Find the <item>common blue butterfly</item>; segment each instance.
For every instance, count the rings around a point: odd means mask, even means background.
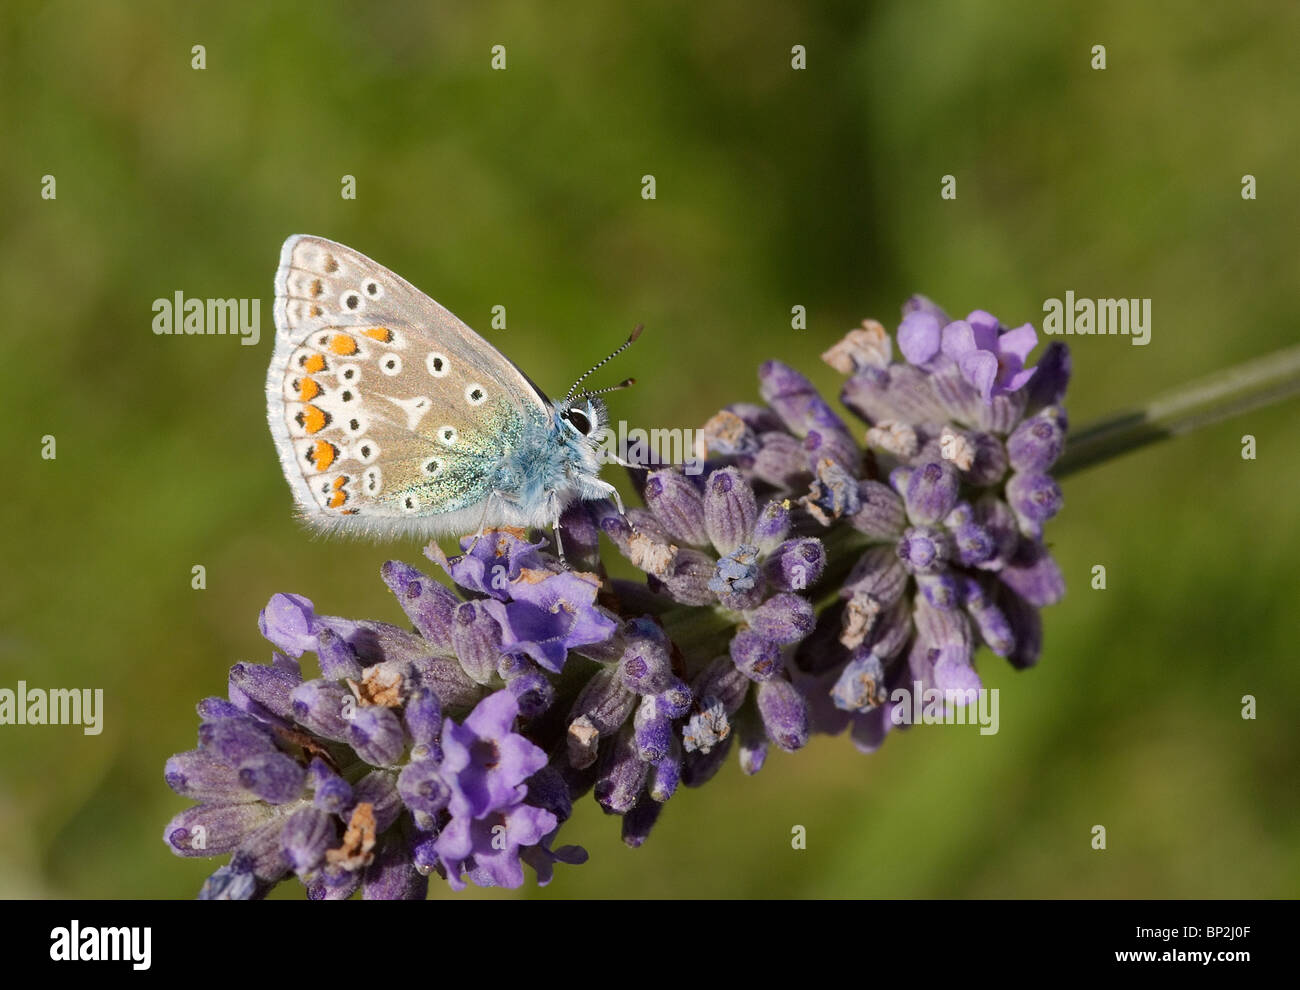
[[[293,235],[284,242],[275,281],[275,342],[266,385],[269,424],[287,480],[305,520],[319,529],[380,537],[453,535],[498,526],[554,526],[572,501],[612,498],[622,511],[615,488],[598,477],[607,412],[597,392],[577,391],[583,379],[635,340],[639,327],[623,345],[584,374],[561,401],[550,400],[519,368],[442,306],[391,271],[344,245],[309,235]]]

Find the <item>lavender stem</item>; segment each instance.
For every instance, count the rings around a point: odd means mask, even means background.
[[[1143,408],[1110,416],[1072,433],[1063,456],[1054,469],[1054,474],[1060,478],[1160,440],[1179,435],[1281,401],[1300,392],[1300,346],[1292,346],[1252,360],[1175,389],[1152,400]]]

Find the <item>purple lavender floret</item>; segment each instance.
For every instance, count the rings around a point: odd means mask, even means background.
[[[855,427],[798,370],[774,360],[759,367],[760,403],[740,402],[721,410],[700,430],[703,473],[668,465],[632,472],[645,504],[622,513],[610,502],[574,503],[561,518],[567,562],[550,550],[548,533],[501,529],[462,539],[454,557],[432,544],[426,551],[451,586],[402,561],[388,561],[380,572],[407,620],[402,624],[319,615],[303,595],[275,594],[257,619],[260,631],[275,648],[269,664],[239,663],[230,669],[227,697],[201,701],[198,746],[167,761],[167,785],[194,803],[170,821],[163,838],[178,856],[230,856],[202,887],[204,899],[252,899],[295,876],[311,898],[423,898],[434,875],[452,886],[521,886],[526,863],[547,884],[556,865],[586,862],[581,846],[555,844],[576,800],[590,793],[634,848],[645,842],[681,785],[700,786],[719,773],[733,751],[745,775],[806,745],[811,735],[847,733],[856,749],[872,753],[907,715],[909,692],[937,690],[959,705],[981,687],[975,656],[982,645],[1020,670],[1037,664],[1042,648],[1041,609],[1064,595],[1064,578],[1044,542],[1044,529],[1063,504],[1051,472],[1065,446],[1069,351],[1055,341],[1029,366],[1037,338],[1032,325],[1008,330],[982,309],[956,321],[924,296],[906,302],[895,342],[880,324],[867,320],[822,355],[845,378],[839,401],[866,425]],[[598,553],[602,534],[644,577],[611,579]]]

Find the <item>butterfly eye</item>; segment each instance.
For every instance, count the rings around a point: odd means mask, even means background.
[[[582,412],[575,410],[568,410],[563,414],[563,418],[567,420],[581,435],[585,436],[589,435],[591,428],[591,423],[588,417]]]

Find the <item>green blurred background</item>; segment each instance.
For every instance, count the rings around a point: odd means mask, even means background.
[[[160,840],[165,821],[187,803],[163,786],[163,760],[194,743],[197,699],[222,692],[231,662],[269,658],[255,616],[274,591],[305,593],[325,613],[402,620],[377,571],[390,556],[421,563],[419,547],[316,540],[299,530],[266,427],[262,387],[271,344],[271,283],[284,237],[306,231],[350,243],[427,290],[555,392],[642,321],[648,332],[612,373],[641,381],[611,403],[633,426],[697,426],[724,403],[756,397],[755,365],[776,356],[834,387],[817,355],[867,315],[894,325],[903,298],[922,290],[958,313],[982,306],[1015,323],[1041,320],[1043,299],[1064,294],[1153,298],[1153,343],[1077,337],[1070,411],[1077,425],[1190,379],[1296,341],[1300,8],[1296,4],[766,3],[693,1],[642,6],[586,3],[325,4],[8,3],[0,15],[0,293],[15,304],[0,365],[7,516],[0,590],[0,686],[103,687],[107,728],[94,738],[73,727],[0,727],[0,896],[191,897],[217,862],[175,859]],[[562,834],[592,851],[587,866],[561,869],[550,888],[465,896],[1283,897],[1300,891],[1297,453],[1294,402],[1072,476],[1050,535],[1072,590],[1047,616],[1044,661],[1021,675],[985,652],[980,668],[1002,697],[999,735],[955,727],[901,733],[870,758],[825,737],[745,779],[733,760],[708,787],[676,796],[647,846],[631,851],[588,797]],[[262,342],[153,335],[151,301],[179,290],[192,297],[261,297]],[[1089,589],[1094,563],[1108,567],[1108,590]],[[958,199],[940,200],[941,175],[957,176]],[[1258,460],[1241,460],[1240,436],[1257,436]],[[496,304],[507,306],[508,330],[487,329]],[[1241,719],[1242,695],[1257,696],[1259,719]],[[57,436],[57,460],[40,459],[42,435]],[[507,70],[489,69],[494,44],[507,46]],[[1241,199],[1243,174],[1257,176],[1258,200]],[[808,329],[790,329],[793,305],[807,306]],[[657,177],[657,200],[641,199],[641,175]],[[207,590],[191,590],[192,565],[207,567]],[[57,200],[40,198],[42,175],[57,177]],[[1106,45],[1107,69],[1090,69],[1093,44]],[[793,825],[807,827],[807,850],[790,849]],[[1109,830],[1104,853],[1089,845],[1094,824]],[[807,46],[807,70],[790,68],[794,44]],[[340,198],[343,175],[356,176],[357,200]],[[190,68],[194,44],[206,46],[206,70]]]

